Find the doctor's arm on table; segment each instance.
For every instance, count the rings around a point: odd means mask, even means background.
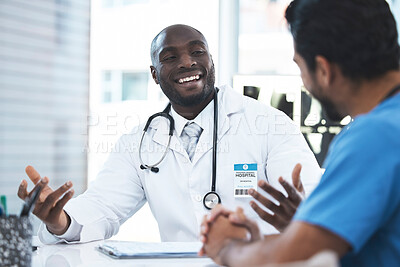
[[[72,186],[72,182],[68,181],[57,189],[53,191],[48,185],[49,179],[46,177],[41,178],[40,174],[31,166],[27,166],[25,170],[28,176],[35,186],[34,189],[29,192],[27,190],[28,184],[26,180],[23,180],[20,185],[18,191],[18,197],[23,200],[31,195],[31,194],[37,186],[41,186],[42,190],[34,208],[33,213],[46,224],[48,231],[56,235],[61,235],[66,232],[71,222],[70,218],[63,208],[67,202],[71,199],[74,193]]]

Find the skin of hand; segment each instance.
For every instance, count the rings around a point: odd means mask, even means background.
[[[301,179],[300,181],[301,164],[296,164],[292,173],[292,178],[293,186],[281,177],[279,179],[280,183],[286,191],[288,195],[288,198],[278,190],[273,187],[265,181],[261,180],[258,182],[258,186],[279,202],[279,206],[272,201],[253,189],[249,189],[249,194],[255,198],[260,203],[266,208],[275,214],[270,214],[260,207],[255,201],[251,201],[250,205],[261,218],[268,223],[274,226],[278,231],[283,232],[289,224],[305,194]]]
[[[204,217],[201,228],[201,241],[203,242],[203,246],[199,253],[200,256],[207,255],[213,258],[218,258],[219,251],[222,249],[224,244],[230,240],[248,240],[247,233],[250,233],[250,242],[256,241],[262,239],[257,223],[249,219],[245,216],[242,208],[238,206],[236,212],[231,212],[221,205],[217,205],[212,211],[210,215]]]
[[[52,190],[48,185],[49,179],[46,177],[41,178],[40,174],[31,166],[27,166],[25,170],[28,176],[35,186],[35,188],[39,185],[43,188],[33,210],[33,213],[46,224],[48,230],[52,233],[58,235],[64,234],[70,225],[71,219],[63,209],[65,205],[72,197],[74,193],[71,180],[67,182],[56,190]],[[27,188],[28,184],[26,180],[23,180],[20,185],[18,191],[18,197],[24,200],[32,194],[33,190],[28,193]]]
[[[205,242],[203,246],[201,255],[205,254],[214,259],[217,263],[219,262],[218,255],[220,250],[228,243],[232,240],[246,240],[247,236],[247,232],[246,228],[234,225],[230,221],[227,217],[223,216],[218,216],[215,220],[209,227],[209,229],[206,240],[208,240],[211,242]]]
[[[229,210],[220,204],[217,205],[217,206],[212,209],[210,214],[209,215],[205,215],[201,224],[200,231],[200,240],[203,244],[203,246],[198,253],[200,257],[201,256],[207,255],[206,254],[204,247],[204,243],[206,243],[207,239],[207,235],[210,229],[212,223],[216,221],[218,217],[224,217],[228,218],[232,211]]]

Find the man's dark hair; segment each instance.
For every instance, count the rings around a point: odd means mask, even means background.
[[[338,64],[344,76],[355,80],[376,78],[390,70],[399,70],[400,51],[395,20],[386,1],[382,0],[294,0],[287,9],[285,15],[292,33],[297,53],[303,57],[310,71],[315,71],[315,56],[321,55],[331,62]]]

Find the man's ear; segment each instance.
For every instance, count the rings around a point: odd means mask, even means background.
[[[335,70],[333,67],[332,63],[329,62],[325,57],[318,55],[317,55],[315,59],[316,66],[315,70],[315,74],[316,78],[319,83],[320,84],[325,87],[330,85],[332,83],[335,76]]]
[[[157,78],[156,71],[156,70],[154,66],[150,66],[150,69],[152,77],[156,84],[159,84],[159,82]]]

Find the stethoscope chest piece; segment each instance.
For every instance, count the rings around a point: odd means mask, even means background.
[[[216,192],[211,191],[206,194],[203,199],[203,203],[206,208],[210,210],[216,206],[216,205],[221,203],[221,200],[219,196]]]

